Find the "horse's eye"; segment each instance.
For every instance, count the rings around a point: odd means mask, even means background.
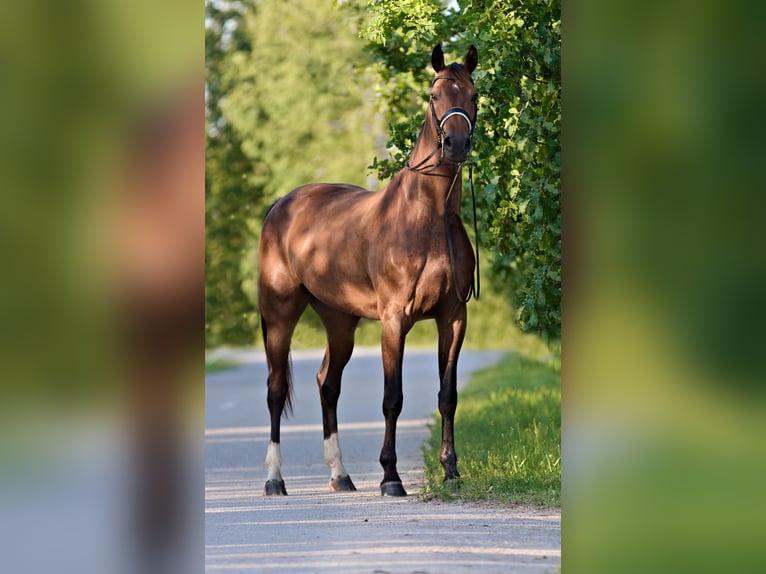
[[[435,102],[439,100],[438,96],[432,93],[431,95],[430,93],[431,100]]]
[[[478,100],[478,95],[479,94],[475,93],[472,98],[472,100],[475,104]]]

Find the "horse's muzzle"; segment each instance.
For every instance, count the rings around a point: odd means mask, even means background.
[[[451,161],[458,162],[462,162],[466,160],[471,148],[471,138],[470,136],[446,134],[443,140],[443,149],[444,157]]]

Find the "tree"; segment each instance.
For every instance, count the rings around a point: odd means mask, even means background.
[[[560,0],[505,1],[493,0],[458,0],[458,10],[443,11],[438,0],[403,0],[392,2],[373,0],[368,5],[373,17],[363,32],[385,86],[380,94],[389,112],[388,119],[391,123],[390,158],[374,162],[383,177],[401,169],[423,116],[416,93],[422,93],[422,80],[415,81],[413,73],[424,74],[432,46],[443,39],[450,38],[446,53],[459,62],[470,43],[479,49],[479,68],[474,75],[479,95],[479,118],[474,145],[475,177],[483,223],[492,249],[495,279],[507,285],[521,328],[542,334],[546,339],[560,337],[561,259],[560,168]]]
[[[241,262],[250,241],[249,219],[262,197],[262,189],[250,176],[253,170],[253,162],[242,152],[242,140],[223,114],[220,105],[233,88],[232,79],[225,73],[228,60],[236,53],[249,53],[251,47],[242,25],[244,16],[252,6],[249,2],[222,3],[206,2],[206,158],[205,194],[206,228],[205,256],[206,272],[206,318],[205,329],[207,346],[217,346],[223,344],[249,344],[253,340],[256,323],[256,313],[254,305],[243,289]]]
[[[245,16],[246,33],[251,43],[252,51],[233,54],[228,67],[233,86],[222,105],[223,112],[243,142],[243,152],[254,161],[262,177],[266,197],[269,203],[303,183],[321,181],[342,181],[359,185],[375,185],[374,181],[366,181],[366,166],[375,150],[378,131],[372,105],[373,93],[370,87],[373,77],[356,65],[365,59],[362,42],[352,21],[330,1],[293,0],[259,2],[257,8]]]

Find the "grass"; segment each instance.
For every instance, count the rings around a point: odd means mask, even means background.
[[[235,368],[241,365],[241,363],[237,361],[232,359],[220,358],[221,359],[207,360],[205,362],[205,375],[219,372]]]
[[[455,437],[461,481],[458,489],[443,483],[443,470],[439,461],[439,451],[441,443],[441,427],[439,415],[424,450],[426,482],[422,495],[444,499],[487,500],[551,507],[560,506],[561,478],[561,406],[560,363],[531,359],[512,352],[495,366],[476,373],[460,393],[455,424]]]

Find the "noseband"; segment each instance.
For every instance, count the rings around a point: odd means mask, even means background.
[[[469,145],[468,150],[470,150],[476,117],[476,112],[472,120],[464,108],[458,107],[453,107],[448,109],[440,120],[436,113],[433,97],[430,102],[430,108],[437,137],[437,144],[430,154],[415,166],[410,166],[408,161],[406,165],[407,168],[418,173],[429,174],[438,168],[444,158],[444,139],[445,137],[444,126],[447,120],[453,116],[460,116],[467,122],[469,130]],[[431,165],[425,165],[438,151],[442,151],[436,163]],[[451,76],[436,76],[433,80],[431,86],[432,88],[436,81],[442,79],[455,81]]]
[[[444,125],[449,118],[453,116],[460,116],[467,122],[469,130],[469,141],[472,141],[473,132],[475,119],[472,121],[469,117],[466,110],[460,107],[453,107],[448,109],[440,120],[439,120],[434,107],[433,99],[431,99],[430,104],[431,111],[438,138],[438,146],[442,147],[445,134],[444,131]]]

